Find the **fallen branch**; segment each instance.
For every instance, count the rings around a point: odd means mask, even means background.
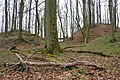
[[[20,61],[20,63],[22,63],[26,65],[31,66],[44,67],[48,66],[53,67],[58,67],[63,68],[68,67],[66,68],[76,67],[78,65],[82,65],[95,67],[97,69],[104,69],[99,65],[91,62],[85,61],[77,61],[70,63],[61,63],[49,62],[45,62],[43,63],[39,62],[35,62],[23,61],[21,57],[16,53],[14,54],[17,56]]]

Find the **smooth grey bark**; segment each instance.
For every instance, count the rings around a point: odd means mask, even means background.
[[[114,21],[114,26],[116,32],[116,19],[117,15],[116,17],[117,11],[116,12],[117,8],[117,0],[114,0],[114,2],[113,13],[114,19],[113,17]]]
[[[40,25],[40,23],[38,11],[38,0],[35,0],[36,8],[36,20],[38,25],[37,26],[38,30],[37,28],[37,34],[35,35],[39,35]]]
[[[97,23],[99,23],[99,11],[98,8],[99,10],[98,6],[98,2],[96,0],[96,9],[97,19]]]
[[[28,14],[26,11],[25,16],[25,28],[26,32],[27,30],[28,26],[27,28],[28,18]],[[26,10],[28,11],[28,8],[26,6]]]
[[[70,25],[71,37],[72,40],[73,38],[73,14],[72,5],[72,1],[70,0],[70,9],[71,17],[70,15],[71,20]]]
[[[8,7],[8,29],[10,29],[11,25],[11,18],[10,5],[10,1],[12,0],[8,0],[8,5],[7,3]]]
[[[40,33],[41,31],[41,37],[43,37],[43,28],[44,24],[43,17],[41,17],[41,24],[40,29],[41,27],[40,31],[41,29]]]
[[[92,0],[92,27],[96,26],[95,25],[95,2],[96,1]]]
[[[80,27],[79,24],[80,20],[78,19],[79,15],[78,2],[78,0],[76,0],[76,17],[77,25],[77,29],[78,31]]]
[[[7,37],[8,27],[8,15],[7,4],[7,0],[5,0],[5,37]]]
[[[17,20],[17,0],[15,3],[15,15],[14,26],[14,30],[16,30],[17,24],[16,26]]]
[[[60,10],[59,5],[59,0],[58,1],[58,16],[60,21],[61,29],[63,36],[63,41],[65,38],[65,33],[63,27],[62,19]]]
[[[67,2],[65,2],[66,13],[65,14],[65,21],[66,31],[65,29],[66,33],[66,38],[68,38],[68,4],[68,0],[66,0]]]
[[[4,12],[2,12],[2,20],[1,31],[3,34],[4,22]]]
[[[22,39],[22,26],[23,16],[24,4],[24,0],[21,0],[20,4],[19,13],[19,37],[17,38]]]
[[[88,42],[88,29],[89,31],[88,27],[90,27],[86,24],[88,24],[88,20],[87,22],[88,18],[86,8],[86,4],[87,6],[86,1],[87,0],[83,0],[83,24],[84,28],[83,26],[85,37],[83,37],[83,40],[85,44]]]
[[[79,23],[80,22],[80,18],[78,6],[78,0],[76,0],[76,17],[77,25],[77,29],[81,31],[83,39],[85,38],[85,36],[84,32]]]
[[[37,26],[38,28],[37,23],[37,18],[35,16],[35,35],[37,35]]]
[[[112,0],[109,0],[109,9],[110,19],[111,31],[111,40],[109,41],[114,42],[116,41],[115,34],[115,27],[113,19],[113,14],[114,16],[113,11],[113,5]]]
[[[30,28],[31,28],[30,24],[31,26],[30,22],[31,24],[31,10],[32,0],[30,0],[29,7],[29,16],[28,29],[28,33],[31,33]]]
[[[15,14],[15,1],[17,0],[14,0],[13,9],[12,18],[12,22],[11,31],[15,30],[14,29],[14,20],[15,16],[14,18]]]
[[[99,23],[101,23],[101,2],[100,1],[102,0],[99,0],[98,5],[99,3]],[[89,1],[90,0],[88,0],[88,1]]]
[[[45,0],[45,18],[44,22],[45,20],[46,35],[45,40],[46,38],[46,44],[48,45],[45,45],[48,52],[48,53],[57,54],[55,53],[60,53],[61,51],[61,50],[58,40],[57,24],[57,20],[56,9],[56,0]]]

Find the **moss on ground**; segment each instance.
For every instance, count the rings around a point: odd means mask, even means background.
[[[94,40],[93,40],[85,45],[84,45],[81,47],[75,49],[79,50],[92,51],[99,52],[103,52],[101,53],[108,55],[115,56],[117,56],[115,55],[120,56],[120,33],[117,33],[115,34],[117,41],[113,43],[111,41],[110,43],[110,38],[112,37],[108,36],[100,37]]]
[[[11,63],[12,62],[13,63],[17,61],[17,59],[16,55],[15,55],[9,51],[0,51],[0,63]]]

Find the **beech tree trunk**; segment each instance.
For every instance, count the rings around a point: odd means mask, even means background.
[[[63,41],[65,38],[65,32],[64,32],[62,20],[61,13],[59,6],[59,0],[58,1],[58,15],[60,22],[61,29],[63,36]]]
[[[24,0],[21,0],[19,11],[19,37],[17,38],[22,39],[22,22],[23,16],[24,4]]]
[[[45,47],[47,49],[48,53],[52,53],[52,54],[56,53],[60,53],[61,51],[61,50],[58,40],[57,24],[57,20],[56,9],[56,0],[45,0],[45,17],[44,22],[45,24],[44,25],[46,29],[45,30],[46,37],[45,35],[46,42]]]
[[[115,34],[115,27],[114,23],[115,25],[113,18],[113,5],[112,0],[109,0],[109,9],[110,19],[111,31],[111,38],[110,42],[115,42],[116,41]]]
[[[14,30],[16,30],[16,26],[17,20],[17,0],[15,3],[15,15],[14,26]]]
[[[7,4],[7,0],[5,0],[5,37],[7,37],[8,27],[8,17]]]
[[[72,4],[72,0],[70,0],[70,14],[71,12],[70,20],[71,18],[70,26],[71,38],[72,40],[73,38],[73,15]]]
[[[15,16],[14,18],[15,14],[15,4],[16,0],[14,0],[13,9],[12,18],[12,22],[11,31],[15,30],[14,29],[14,22]]]
[[[30,29],[31,27],[30,28],[31,18],[31,10],[32,0],[30,0],[30,1],[29,5],[30,3],[29,8],[29,17],[28,28],[28,32],[31,33]]]

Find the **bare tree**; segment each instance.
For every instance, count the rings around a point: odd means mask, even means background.
[[[111,31],[111,40],[109,41],[113,42],[117,41],[116,40],[114,33],[115,35],[115,27],[113,19],[113,4],[112,0],[109,0],[109,9],[110,19]]]
[[[7,37],[8,27],[8,17],[7,4],[7,0],[5,0],[5,37]]]
[[[22,39],[22,26],[23,16],[24,4],[24,0],[21,0],[20,4],[19,13],[19,37],[17,38]]]
[[[29,17],[28,28],[28,32],[31,33],[30,29],[31,17],[31,10],[32,0],[30,0],[29,7]]]
[[[37,34],[35,35],[39,35],[40,26],[40,22],[38,12],[38,0],[35,0],[36,6],[36,19],[37,23],[36,24],[38,23],[38,25],[36,25],[38,29],[37,30]]]
[[[96,1],[92,0],[92,27],[96,26],[95,25],[95,2]]]
[[[101,23],[101,2],[100,1],[102,0],[99,0],[98,5],[99,3],[99,23]]]
[[[12,22],[11,31],[14,30],[14,25],[15,13],[15,6],[16,0],[14,0],[13,9],[12,18]]]
[[[56,0],[45,0],[45,20],[44,18],[45,24],[44,25],[46,29],[46,36],[45,37],[46,41],[46,45],[45,43],[46,48],[48,51],[48,53],[54,53],[52,54],[56,53],[54,54],[62,52],[61,51],[61,50],[58,40],[57,24],[57,20],[56,9]]]
[[[68,38],[68,0],[64,0],[66,1],[65,4],[66,11],[65,16],[65,20],[66,32],[66,38]]]
[[[11,25],[11,18],[10,5],[11,5],[10,2],[12,0],[8,0],[8,20],[9,18],[8,23],[8,29],[10,29]]]
[[[72,5],[72,1],[70,0],[70,9],[71,17],[70,15],[71,20],[70,25],[71,37],[72,40],[73,38],[73,14]]]
[[[4,26],[4,12],[2,12],[2,20],[1,31],[3,34]]]
[[[16,28],[17,24],[16,26],[17,20],[17,0],[16,0],[15,5],[15,15],[14,26],[14,30],[16,30]]]

